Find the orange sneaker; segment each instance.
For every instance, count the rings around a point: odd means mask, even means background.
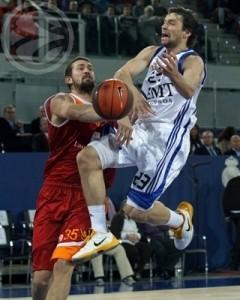
[[[178,205],[177,209],[177,213],[178,211],[182,215],[184,219],[183,224],[179,227],[175,229],[172,229],[174,240],[175,247],[180,250],[182,250],[186,248],[191,242],[193,237],[194,231],[193,225],[192,222],[193,212],[193,208],[192,206],[189,202],[183,201]]]
[[[104,233],[93,231],[92,232],[85,240],[85,245],[76,253],[73,255],[72,260],[74,262],[80,262],[89,260],[94,257],[101,253],[106,252],[114,248],[120,244],[120,241],[110,232]]]

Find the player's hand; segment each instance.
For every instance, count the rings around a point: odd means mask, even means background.
[[[152,115],[154,113],[151,107],[142,94],[138,91],[135,93],[134,94],[134,100],[133,107],[131,113],[131,122],[134,123],[138,117],[143,117],[148,115]]]
[[[125,117],[117,121],[118,127],[116,135],[116,139],[118,144],[121,145],[125,144],[128,145],[132,138],[132,132],[133,130],[132,125],[130,121],[128,116]]]
[[[178,73],[177,64],[177,58],[175,54],[169,53],[163,53],[162,57],[156,59],[154,65],[153,64],[153,69],[154,69],[158,72],[170,77],[177,73]]]

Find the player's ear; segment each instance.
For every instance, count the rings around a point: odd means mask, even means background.
[[[188,39],[191,35],[193,33],[189,32],[191,31],[185,30],[183,32],[185,38]]]
[[[67,85],[72,84],[72,78],[69,76],[65,76],[65,82]]]

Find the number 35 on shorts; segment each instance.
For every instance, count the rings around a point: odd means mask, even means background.
[[[75,241],[83,240],[84,238],[85,236],[86,238],[87,233],[82,231],[82,230],[78,228],[73,228],[75,229],[65,229],[63,233],[59,236],[59,240],[60,242]]]

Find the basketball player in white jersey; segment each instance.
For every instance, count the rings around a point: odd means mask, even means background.
[[[87,259],[102,251],[102,245],[105,250],[107,244],[112,247],[112,234],[108,232],[106,226],[104,201],[106,194],[102,173],[103,169],[111,167],[120,168],[130,166],[137,166],[138,171],[133,180],[128,194],[124,210],[127,215],[138,221],[148,222],[159,225],[168,225],[173,231],[176,249],[185,249],[192,240],[193,232],[192,218],[193,209],[190,203],[181,202],[176,211],[172,211],[157,200],[178,175],[186,162],[190,147],[190,131],[196,122],[196,101],[205,77],[205,70],[203,61],[190,47],[194,40],[198,24],[191,11],[183,8],[170,8],[162,26],[161,47],[151,46],[144,49],[134,58],[129,61],[117,71],[114,77],[123,80],[132,92],[134,97],[134,105],[131,119],[137,119],[133,126],[127,117],[118,122],[119,126],[117,135],[105,137],[102,141],[93,142],[79,153],[77,160],[81,177],[81,181],[91,218],[93,232],[83,248],[73,256],[73,261],[79,261]],[[140,93],[133,83],[133,77],[145,70],[146,67],[148,70]],[[113,147],[114,137],[121,147]]]

